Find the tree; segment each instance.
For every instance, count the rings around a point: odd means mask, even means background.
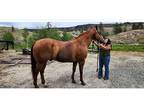
[[[123,32],[126,32],[127,31],[127,27],[125,25],[123,28]]]
[[[102,35],[104,35],[104,27],[102,22],[100,22],[99,26],[99,30]]]
[[[60,35],[57,29],[53,28],[52,28],[48,30],[45,28],[41,29],[40,29],[35,32],[33,36],[34,38],[34,40],[36,40],[44,38],[50,38],[58,40],[62,40],[61,39]]]
[[[61,40],[60,34],[58,30],[59,29],[53,28],[49,30],[48,33],[48,37],[53,39],[60,40]]]
[[[123,26],[123,32],[126,32],[127,31],[128,23],[124,23]]]
[[[121,24],[116,23],[115,25],[114,23],[113,29],[113,33],[116,34],[123,32],[122,31],[122,29]]]
[[[29,36],[28,39],[28,47],[31,48],[34,41],[34,37],[33,36]]]
[[[14,26],[11,26],[13,27],[11,28],[13,33],[15,30]]]
[[[53,25],[49,22],[47,22],[47,29],[49,30],[52,26]]]
[[[138,23],[138,27],[139,29],[143,29],[144,28],[143,23],[139,22],[141,23]]]
[[[27,29],[25,27],[24,30],[22,34],[24,38],[24,42],[26,43],[26,47],[28,48],[28,37],[29,33]]]
[[[22,34],[24,38],[25,43],[27,40],[27,36],[28,38],[29,33],[27,29],[28,28],[24,28],[24,30]]]
[[[3,39],[3,40],[8,41],[12,41],[13,43],[15,39],[12,33],[10,32],[6,32],[5,34],[4,32]]]
[[[143,29],[144,28],[143,23],[139,22],[140,23],[133,23],[132,26],[132,30],[141,29]]]
[[[133,23],[132,26],[132,30],[135,30],[137,28],[135,23]]]
[[[67,32],[64,32],[62,39],[63,41],[67,41],[72,39],[73,38],[71,34]]]

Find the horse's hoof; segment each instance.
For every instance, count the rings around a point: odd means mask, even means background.
[[[33,84],[35,88],[39,88],[40,87],[36,84],[38,83],[33,82]]]
[[[48,88],[48,85],[44,85],[44,88]]]
[[[76,81],[74,80],[72,80],[72,83],[76,84]]]
[[[81,85],[85,86],[87,84],[85,82],[81,82]]]
[[[35,86],[35,88],[39,88],[39,86]]]
[[[44,85],[45,83],[45,81],[40,82]]]

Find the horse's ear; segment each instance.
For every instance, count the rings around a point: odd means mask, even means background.
[[[98,30],[98,26],[97,25],[95,26],[96,30]]]
[[[95,26],[90,26],[88,29],[88,31],[96,29]]]
[[[90,31],[91,30],[91,26],[90,28],[89,26],[87,31]]]

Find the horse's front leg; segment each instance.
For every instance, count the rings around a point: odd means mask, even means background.
[[[84,61],[80,61],[79,64],[80,77],[80,80],[82,85],[86,85],[86,84],[83,79],[83,68],[85,63],[85,59]]]
[[[73,70],[72,74],[71,79],[72,77],[72,83],[76,83],[75,79],[74,78],[75,73],[77,64],[77,62],[73,62],[73,67],[72,72]]]

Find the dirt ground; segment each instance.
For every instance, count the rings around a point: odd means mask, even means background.
[[[86,58],[86,63],[84,67],[84,80],[87,84],[86,86],[82,86],[80,83],[79,78],[79,71],[78,66],[75,76],[75,78],[77,82],[76,84],[71,83],[72,63],[62,63],[54,61],[53,62],[49,62],[46,68],[45,73],[46,84],[42,86],[40,79],[40,75],[38,78],[38,84],[40,88],[144,88],[144,53],[136,52],[113,52],[111,53],[110,74],[110,80],[105,81],[105,80],[97,78],[97,74],[96,70],[97,66],[97,54],[89,53],[87,59]],[[33,88],[31,71],[30,58],[29,56],[24,56],[19,53],[13,52],[2,52],[4,53],[0,53],[0,88]]]

